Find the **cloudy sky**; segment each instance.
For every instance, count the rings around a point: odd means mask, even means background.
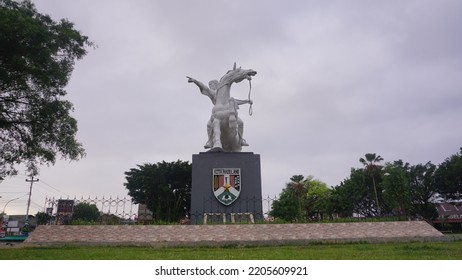
[[[79,124],[78,138],[86,148],[87,156],[78,162],[59,162],[54,166],[41,168],[40,181],[34,185],[30,212],[34,214],[44,206],[45,196],[126,197],[124,172],[138,164],[180,160],[191,161],[192,155],[201,152],[207,139],[206,128],[212,105],[185,76],[191,76],[205,83],[219,78],[236,63],[246,69],[250,68],[259,72],[252,80],[253,115],[249,117],[247,104],[241,106],[240,115],[245,125],[244,137],[250,145],[243,150],[261,155],[263,195],[278,195],[293,174],[311,175],[333,187],[349,176],[350,167],[361,167],[358,159],[366,153],[377,153],[387,161],[401,159],[412,164],[431,162],[438,164],[451,155],[457,153],[462,145],[462,15],[462,2],[446,0],[346,1],[221,0],[117,1],[93,1],[35,0],[37,9],[57,20],[66,18],[75,23],[75,27],[97,44],[76,66],[67,89],[69,99],[75,106],[74,116]],[[23,174],[0,184],[3,195],[1,202],[27,194],[29,186]],[[250,85],[245,81],[233,86],[231,93],[235,98],[246,100]],[[6,212],[25,212],[27,195],[10,203]]]

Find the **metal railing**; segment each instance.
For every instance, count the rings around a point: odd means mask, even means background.
[[[99,197],[90,198],[92,197],[84,198],[85,197],[77,198],[64,198],[46,197],[45,204],[46,213],[50,215],[52,218],[49,223],[52,224],[66,224],[72,219],[73,209],[76,205],[83,203],[96,206],[100,212],[100,219],[94,223],[109,224],[133,224],[138,222],[138,205],[132,202],[131,198],[119,198],[105,197],[97,198]],[[65,207],[63,202],[67,202]]]
[[[204,198],[203,203],[204,208],[209,210],[195,213],[185,211],[185,215],[177,221],[160,221],[155,219],[152,212],[143,205],[136,204],[129,198],[110,197],[66,198],[47,197],[45,200],[45,211],[51,218],[47,224],[62,224],[79,223],[73,219],[73,208],[77,205],[83,203],[96,206],[100,212],[100,220],[91,222],[94,224],[162,224],[166,223],[171,224],[189,224],[191,220],[200,221],[200,223],[211,224],[236,223],[252,223],[265,220],[268,216],[272,204],[276,197],[268,197],[259,199],[251,198],[241,198],[229,207],[224,212],[222,208],[213,208],[217,202],[216,198]],[[248,210],[254,208],[257,204],[261,205],[258,212]],[[208,215],[204,223],[204,214]]]

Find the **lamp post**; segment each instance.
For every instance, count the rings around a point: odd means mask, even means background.
[[[0,214],[1,214],[0,219],[0,228],[4,227],[3,226],[3,218],[5,214],[5,210],[7,205],[11,202],[15,200],[19,199],[27,195],[28,194],[15,198],[11,199],[12,200],[7,201],[3,208],[2,212]]]
[[[28,194],[21,196],[10,200],[6,202],[6,203],[3,209],[2,213],[5,213],[6,206],[11,202],[15,200],[19,199],[27,195]]]

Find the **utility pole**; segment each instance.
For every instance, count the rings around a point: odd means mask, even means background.
[[[34,182],[38,182],[40,180],[38,179],[34,179],[34,177],[35,176],[31,175],[31,179],[30,180],[26,179],[26,182],[30,182],[30,188],[28,201],[26,214],[25,223],[25,227],[28,227],[29,225],[29,210],[31,201],[31,197],[33,184]]]

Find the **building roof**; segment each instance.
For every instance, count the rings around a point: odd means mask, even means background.
[[[441,202],[436,204],[437,210],[440,218],[455,219],[461,219],[462,217],[462,203],[457,203]]]

